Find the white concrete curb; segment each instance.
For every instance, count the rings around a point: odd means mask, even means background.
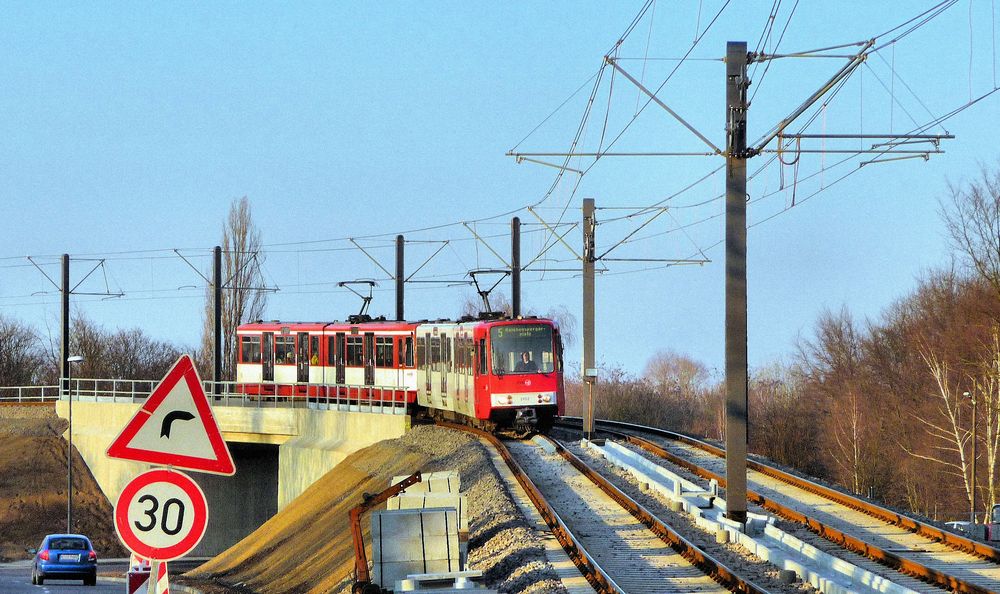
[[[725,530],[730,541],[737,542],[753,554],[781,569],[794,571],[797,576],[825,594],[846,594],[858,592],[885,594],[917,594],[916,592],[870,572],[847,561],[828,554],[775,527],[775,517],[748,513],[747,533],[742,532],[739,525],[724,517],[726,503],[718,498],[714,480],[712,491],[707,491],[624,447],[608,440],[603,448],[585,440],[582,446],[592,448],[612,463],[628,471],[640,481],[669,500],[680,503],[682,509],[693,517],[697,525],[711,532]]]

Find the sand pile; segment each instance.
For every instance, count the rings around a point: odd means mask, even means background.
[[[31,558],[23,549],[38,546],[45,534],[66,531],[66,480],[67,474],[66,461],[67,443],[62,435],[69,424],[56,415],[52,406],[6,406],[0,406],[0,561]],[[73,463],[74,486],[73,531],[89,536],[100,557],[119,557],[127,555],[115,534],[112,517],[112,504],[105,498],[82,458],[74,450]]]
[[[468,495],[470,526],[470,567],[483,570],[488,585],[502,592],[560,592],[553,569],[543,559],[541,542],[521,517],[491,463],[484,446],[464,433],[422,425],[399,439],[381,442],[351,455],[260,528],[232,548],[185,576],[194,582],[265,594],[351,592],[354,558],[348,515],[350,509],[362,500],[362,492],[375,493],[387,488],[391,476],[456,469],[461,475],[462,490]],[[363,526],[370,557],[369,521],[366,514]]]

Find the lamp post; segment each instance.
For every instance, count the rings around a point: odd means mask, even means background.
[[[976,522],[975,518],[976,500],[976,473],[977,451],[977,401],[974,395],[967,391],[962,395],[972,400],[972,449],[971,472],[971,491],[970,514],[970,522],[974,525]]]
[[[72,467],[73,437],[72,394],[72,372],[73,364],[82,362],[85,359],[79,355],[74,355],[66,359],[66,369],[68,408],[69,434],[67,458],[67,533],[72,533],[72,516],[73,494]]]

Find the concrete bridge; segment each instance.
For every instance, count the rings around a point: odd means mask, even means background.
[[[348,455],[378,441],[399,437],[408,429],[410,419],[405,408],[394,402],[396,396],[390,387],[383,393],[358,398],[346,396],[312,399],[251,398],[226,385],[212,398],[213,412],[235,461],[236,474],[231,477],[189,472],[205,492],[210,512],[208,531],[192,555],[210,556],[221,552],[259,527]],[[81,454],[105,495],[113,503],[127,483],[151,465],[106,458],[105,451],[146,399],[155,382],[73,379],[72,415],[73,444]],[[71,404],[65,396],[55,400],[57,415],[68,419]],[[0,399],[12,401],[11,389],[0,390]],[[46,387],[46,400],[55,399],[55,387]],[[19,392],[22,401],[38,401],[35,397]],[[206,385],[206,392],[212,394],[211,385]]]

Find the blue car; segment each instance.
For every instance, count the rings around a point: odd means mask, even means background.
[[[70,580],[81,579],[86,586],[96,586],[97,555],[88,537],[78,534],[52,534],[44,537],[38,550],[28,549],[33,556],[31,583],[35,585],[42,585],[46,579]]]

